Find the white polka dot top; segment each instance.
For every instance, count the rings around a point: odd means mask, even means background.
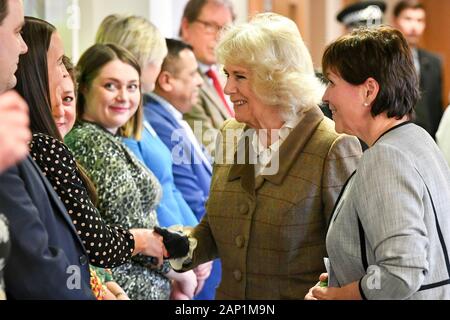
[[[90,263],[96,266],[104,268],[112,268],[128,261],[131,257],[134,247],[134,239],[131,233],[117,226],[110,226],[103,220],[98,210],[91,201],[80,177],[78,169],[74,157],[68,148],[63,143],[52,137],[42,134],[34,134],[32,142],[30,143],[31,155],[51,184],[65,206],[82,241],[89,255]]]

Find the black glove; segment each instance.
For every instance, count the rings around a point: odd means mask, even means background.
[[[163,242],[168,253],[170,259],[174,259],[184,257],[189,253],[189,241],[187,236],[181,234],[176,232],[172,232],[164,228],[154,227],[155,232],[163,237]]]

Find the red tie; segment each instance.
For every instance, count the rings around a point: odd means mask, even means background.
[[[213,69],[209,69],[206,73],[207,76],[211,79],[212,79],[214,87],[215,87],[216,91],[224,104],[228,112],[231,117],[234,117],[234,112],[230,106],[228,104],[225,98],[223,90],[220,82],[216,73]]]

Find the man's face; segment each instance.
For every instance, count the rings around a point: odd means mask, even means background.
[[[184,18],[182,22],[182,30],[183,40],[192,46],[197,60],[206,65],[212,65],[216,63],[215,51],[218,41],[219,31],[223,28],[232,23],[232,14],[229,8],[212,3],[207,3],[202,9],[197,19],[190,23]]]
[[[14,74],[16,73],[20,55],[26,53],[28,49],[21,35],[21,31],[24,24],[24,15],[23,4],[21,0],[8,0],[8,14],[5,18],[0,26],[0,93],[13,88],[16,86],[17,80]]]
[[[416,9],[407,9],[403,10],[400,14],[395,20],[395,25],[404,35],[408,42],[410,46],[416,47],[419,43],[421,37],[425,29],[426,19],[426,14],[424,10],[420,8]]]
[[[178,70],[174,73],[170,73],[170,78],[169,78],[171,90],[168,94],[167,99],[176,109],[182,113],[188,112],[192,109],[193,105],[197,103],[199,95],[199,91],[203,81],[197,70],[198,67],[196,59],[192,51],[188,49],[184,49],[179,53],[179,57],[175,63],[175,69]]]

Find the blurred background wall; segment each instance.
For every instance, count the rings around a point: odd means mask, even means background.
[[[182,11],[187,0],[25,0],[26,14],[43,18],[56,25],[64,40],[67,53],[76,61],[82,52],[93,43],[96,31],[103,18],[112,13],[127,13],[139,15],[149,18],[163,33],[167,37],[177,37]],[[338,12],[345,6],[359,0],[232,0],[235,6],[237,14],[237,23],[247,21],[249,17],[258,12],[271,11],[282,14],[292,19],[297,23],[304,39],[310,49],[316,69],[320,67],[321,56],[325,47],[328,43],[344,33],[344,29],[335,19]],[[444,101],[448,104],[450,89],[450,21],[450,0],[422,0],[427,9],[427,27],[422,45],[426,49],[436,52],[442,57],[445,66]],[[388,8],[385,21],[389,24],[392,19],[392,8],[398,0],[385,0]]]

